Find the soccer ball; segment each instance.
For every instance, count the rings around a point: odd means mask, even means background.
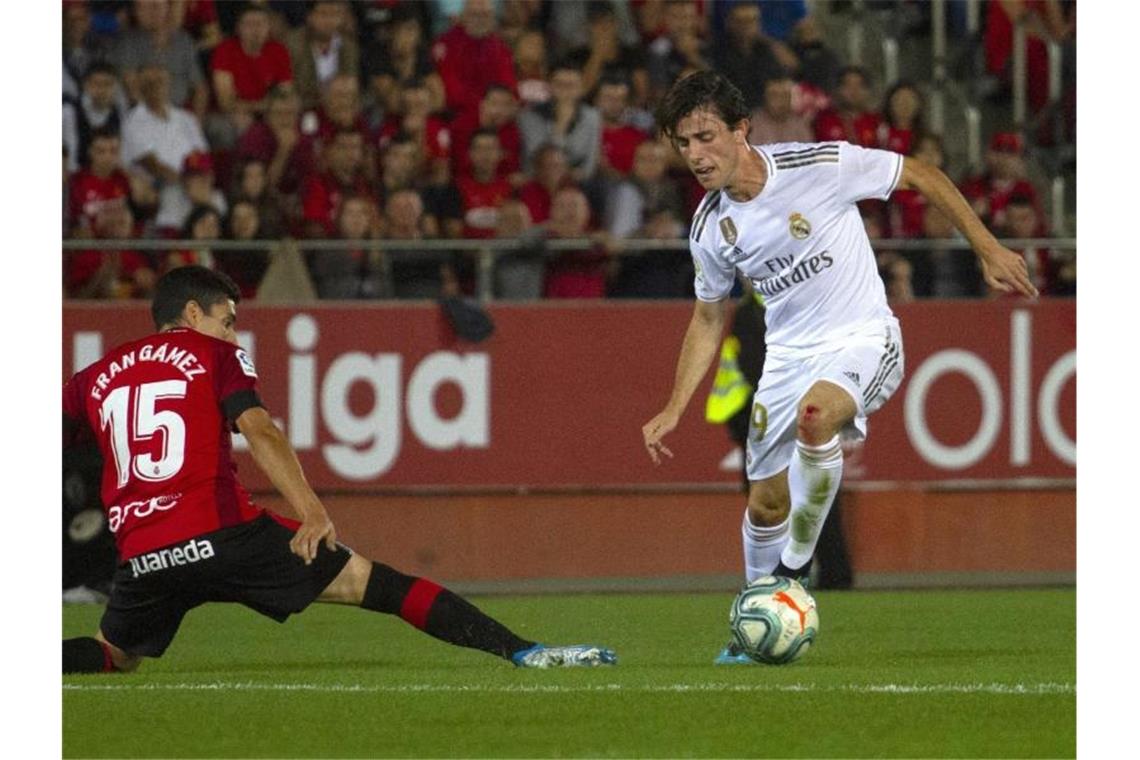
[[[819,618],[814,599],[798,581],[788,578],[764,575],[749,584],[734,599],[730,613],[730,629],[735,641],[749,657],[759,662],[769,664],[786,664],[798,659],[806,653],[817,636],[819,628]]]

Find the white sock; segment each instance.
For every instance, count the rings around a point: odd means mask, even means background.
[[[780,525],[768,527],[757,526],[752,524],[746,508],[742,525],[743,547],[747,582],[751,582],[757,578],[770,574],[777,566],[781,556],[781,551],[787,542],[789,530],[789,520],[785,519]]]
[[[783,550],[781,559],[787,568],[798,569],[810,560],[814,552],[822,527],[839,487],[842,475],[843,457],[838,434],[821,446],[814,446],[798,441],[788,471],[788,482],[791,504],[790,521],[791,525],[789,541]]]

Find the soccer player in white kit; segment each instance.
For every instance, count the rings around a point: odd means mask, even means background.
[[[700,71],[676,82],[658,109],[658,123],[707,192],[694,217],[690,233],[697,299],[678,359],[672,394],[663,410],[643,426],[644,444],[655,465],[673,455],[662,440],[674,428],[717,352],[723,332],[729,295],[737,274],[749,280],[766,303],[767,357],[753,403],[746,460],[750,491],[742,529],[747,581],[772,574],[806,580],[821,527],[840,484],[843,462],[839,433],[864,437],[867,416],[883,405],[902,382],[904,359],[899,323],[890,309],[856,202],[870,198],[887,199],[895,189],[914,188],[955,223],[977,254],[986,282],[997,290],[1037,296],[1022,258],[999,244],[942,171],[914,158],[839,142],[749,145],[749,113],[739,89],[715,71]],[[752,662],[730,644],[715,661],[722,664]]]

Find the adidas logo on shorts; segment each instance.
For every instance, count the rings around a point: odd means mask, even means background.
[[[851,371],[844,371],[843,374],[858,386],[860,383],[860,377],[858,373]]]

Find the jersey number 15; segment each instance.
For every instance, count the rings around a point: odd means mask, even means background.
[[[100,408],[101,429],[111,428],[110,440],[118,475],[118,487],[126,486],[132,474],[143,481],[156,482],[171,478],[179,472],[184,462],[186,430],[184,420],[177,412],[167,409],[156,411],[155,406],[160,399],[183,399],[186,395],[186,380],[169,380],[142,384],[136,387],[126,386],[116,388],[106,398]],[[156,459],[150,451],[131,455],[132,445],[149,442],[160,432],[162,436],[162,454]]]

